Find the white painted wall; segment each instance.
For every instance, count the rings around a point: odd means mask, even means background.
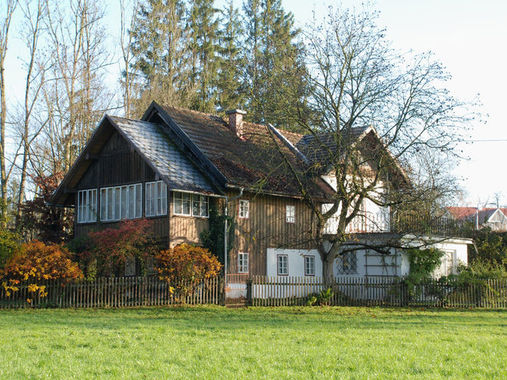
[[[385,255],[372,250],[359,250],[355,252],[357,263],[357,269],[356,273],[341,274],[339,270],[341,266],[341,256],[336,259],[334,265],[334,272],[336,277],[390,276],[405,276],[409,274],[409,261],[407,255],[401,250],[392,249],[390,255]],[[307,250],[287,249],[267,248],[267,276],[282,278],[286,278],[287,276],[277,276],[277,255],[282,254],[287,255],[289,264],[289,276],[304,277],[304,255],[313,255],[315,258],[315,273],[316,277],[322,276],[322,263],[317,250]],[[443,250],[446,254],[443,259],[441,267],[436,270],[434,276],[437,277],[451,273],[455,273],[459,262],[460,263],[467,266],[467,246],[470,241],[463,239],[454,239],[443,242],[436,242],[431,246]]]
[[[382,207],[378,205],[370,199],[365,199],[363,202],[363,216],[356,216],[347,227],[347,232],[351,233],[358,232],[390,232],[390,211],[389,207]],[[335,234],[337,229],[341,207],[340,207],[332,218],[327,221],[325,228],[325,232],[329,234]],[[371,197],[377,199],[376,197],[381,197],[385,192],[385,187],[383,182],[380,180],[374,191],[372,191]],[[321,176],[335,191],[336,189],[336,177],[332,175]],[[322,204],[322,211],[325,212],[331,208],[332,204]]]
[[[288,256],[288,264],[289,276],[297,276],[304,277],[304,256],[306,255],[315,257],[315,272],[316,276],[321,276],[322,272],[322,262],[319,254],[317,250],[280,249],[272,248],[267,248],[267,270],[266,275],[270,277],[277,277],[277,254],[284,254]]]

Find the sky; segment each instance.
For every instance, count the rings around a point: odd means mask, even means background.
[[[379,24],[387,29],[386,38],[391,41],[393,47],[402,51],[426,52],[431,51],[437,60],[441,61],[453,77],[447,86],[457,98],[468,100],[474,100],[478,94],[481,105],[478,109],[483,122],[478,121],[472,124],[467,142],[460,145],[466,159],[460,161],[453,173],[461,179],[461,185],[465,191],[463,202],[472,207],[495,201],[495,194],[500,194],[500,203],[507,204],[507,176],[500,170],[507,161],[507,121],[505,117],[507,80],[507,1],[495,0],[379,0],[372,3],[380,12]],[[285,8],[293,12],[299,25],[303,25],[309,21],[314,8],[319,20],[326,14],[328,6],[340,4],[346,7],[360,5],[359,1],[325,1],[283,0]]]
[[[496,0],[377,0],[370,3],[380,11],[379,24],[387,29],[386,35],[393,47],[405,52],[411,50],[416,53],[430,51],[442,62],[452,76],[447,88],[457,97],[466,100],[472,100],[479,94],[481,105],[479,110],[485,123],[475,122],[468,134],[468,141],[460,146],[466,159],[459,162],[453,173],[461,179],[461,186],[465,191],[462,204],[476,206],[495,201],[495,194],[499,194],[501,203],[507,205],[507,176],[500,170],[507,161],[507,123],[504,119],[507,97],[503,94],[507,87],[507,1]],[[346,7],[361,6],[361,1],[345,0],[282,0],[284,8],[294,14],[297,25],[302,27],[311,20],[314,11],[318,20],[324,19],[329,5]],[[21,96],[22,90],[15,84],[23,81],[22,72],[19,68],[22,54],[19,41],[14,40],[8,57],[7,70],[10,74],[7,81],[7,89],[14,98]],[[119,24],[118,0],[106,0],[107,14],[106,21],[108,25]],[[119,25],[110,32],[110,46],[118,48],[115,40],[119,29]],[[118,66],[112,65],[110,81],[116,84]],[[217,7],[222,7],[229,0],[216,0]],[[235,5],[239,6],[243,0],[234,0]]]

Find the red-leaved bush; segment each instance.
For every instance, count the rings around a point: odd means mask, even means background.
[[[122,275],[126,261],[130,258],[135,258],[141,262],[146,262],[147,259],[154,256],[156,249],[151,232],[151,222],[145,219],[121,221],[117,228],[113,227],[98,231],[88,233],[90,248],[79,254],[82,261],[89,262],[95,261],[97,276],[101,276]]]

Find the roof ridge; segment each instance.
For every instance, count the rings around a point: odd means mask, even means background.
[[[167,107],[182,111],[189,112],[206,116],[220,119],[225,122],[227,121],[222,117],[216,114],[210,113],[194,110],[187,108],[177,106],[169,105],[162,105],[162,107]]]

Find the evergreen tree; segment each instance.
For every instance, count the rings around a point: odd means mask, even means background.
[[[162,103],[183,106],[188,106],[195,90],[189,84],[190,73],[187,65],[185,51],[185,42],[186,36],[184,31],[185,21],[185,4],[180,0],[146,0],[139,6],[136,16],[135,27],[130,32],[132,36],[132,51],[135,58],[133,64],[133,70],[139,73],[140,98],[135,108],[140,112],[154,99]]]
[[[297,129],[298,114],[304,111],[304,103],[306,91],[305,75],[305,67],[302,58],[302,46],[296,41],[300,31],[295,28],[293,15],[284,11],[280,0],[247,0],[244,6],[246,30],[245,57],[247,62],[244,80],[249,87],[248,116],[252,121],[270,123],[292,129]]]
[[[242,51],[240,47],[243,30],[241,26],[239,11],[235,9],[231,0],[228,5],[222,12],[223,15],[222,20],[223,25],[220,34],[220,67],[217,87],[218,95],[218,104],[222,111],[226,111],[235,108],[244,108],[246,96],[245,92],[245,88],[242,83],[242,78],[244,67],[244,60],[241,53]]]
[[[216,111],[217,97],[217,91],[216,86],[218,78],[219,62],[218,52],[219,46],[219,24],[218,11],[214,6],[214,0],[192,0],[187,21],[187,29],[189,32],[187,53],[189,54],[190,66],[190,81],[195,92],[191,105],[191,108],[205,112],[212,112]]]

